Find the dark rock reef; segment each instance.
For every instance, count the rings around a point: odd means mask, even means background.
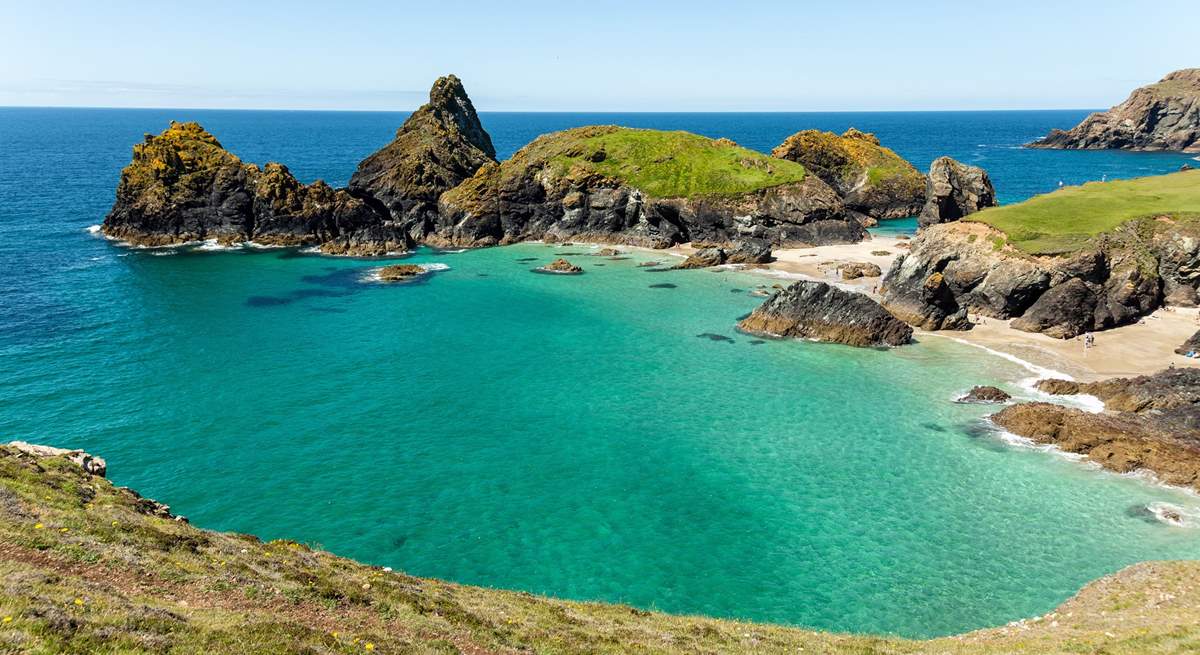
[[[391,142],[362,161],[351,178],[348,187],[350,193],[365,200],[400,224],[413,243],[428,241],[427,236],[439,232],[438,198],[441,194],[474,175],[480,168],[495,161],[495,149],[459,79],[454,74],[437,79],[430,92],[429,101],[406,119]]]
[[[101,227],[104,235],[140,246],[165,246],[212,239],[225,246],[250,241],[261,244],[284,246],[318,245],[329,254],[378,255],[407,247],[405,235],[386,222],[360,200],[321,181],[302,185],[282,164],[268,163],[263,168],[241,162],[197,123],[174,123],[158,136],[147,135],[144,142],[135,146],[131,163],[122,171],[114,205]]]
[[[535,270],[541,272],[555,274],[578,274],[583,273],[583,269],[580,267],[571,263],[567,259],[559,258],[550,263]]]
[[[1200,152],[1200,67],[1171,72],[1158,83],[1136,89],[1124,102],[1106,111],[1092,114],[1075,127],[1067,131],[1056,129],[1045,137],[1026,146],[1034,148],[1075,149],[1119,149],[1145,151],[1167,151]]]
[[[904,345],[911,340],[912,329],[864,294],[844,291],[823,282],[799,281],[772,296],[737,325],[740,329],[749,333],[772,337],[803,338],[840,343],[859,347]]]
[[[1089,241],[1083,248],[1068,257],[1041,257],[1024,254],[1008,245],[1004,234],[982,223],[962,222],[929,226],[913,241],[911,251],[898,258],[883,280],[883,303],[892,313],[913,325],[929,330],[970,328],[967,312],[998,319],[1016,318],[1011,327],[1063,339],[1131,323],[1165,304],[1194,305],[1200,277],[1200,241],[1190,224],[1160,217],[1132,220]]]
[[[683,133],[595,125],[541,136],[504,162],[485,166],[474,176],[441,197],[442,225],[429,240],[462,247],[494,245],[536,239],[549,241],[582,240],[661,248],[684,242],[700,242],[723,248],[746,238],[760,238],[774,245],[805,245],[859,242],[867,236],[862,224],[847,213],[837,193],[824,182],[790,162],[780,162],[732,144]],[[760,176],[756,184],[743,188],[716,188],[716,182],[745,175],[749,171]],[[690,166],[691,161],[703,161],[703,166]]]
[[[979,385],[974,387],[965,395],[959,398],[957,402],[964,403],[995,404],[1006,402],[1011,399],[1011,395],[1004,391],[996,387]]]
[[[1122,473],[1142,469],[1151,471],[1164,482],[1200,490],[1200,369],[1168,369],[1154,375],[1113,379],[1090,383],[1077,383],[1059,380],[1039,382],[1039,389],[1053,393],[1089,393],[1101,398],[1105,404],[1106,413],[1091,413],[1050,403],[1024,403],[1008,407],[991,418],[996,424],[1013,433],[1039,442],[1053,444],[1069,452],[1082,454],[1106,468]]]
[[[773,156],[800,163],[838,192],[847,209],[873,219],[888,219],[909,217],[919,212],[925,200],[925,178],[917,169],[890,149],[883,147],[874,135],[851,128],[841,135],[815,130],[805,130],[792,135],[772,151]]]
[[[380,280],[390,282],[410,280],[423,274],[427,271],[420,266],[411,264],[396,264],[383,267],[379,271],[378,275]]]
[[[994,187],[987,173],[984,169],[959,162],[949,157],[942,156],[932,162],[927,179],[926,200],[918,218],[919,227],[953,221],[985,208],[997,205]]]

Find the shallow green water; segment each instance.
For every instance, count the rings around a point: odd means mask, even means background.
[[[167,502],[198,525],[311,542],[344,555],[426,576],[568,597],[629,602],[643,607],[851,630],[926,636],[995,624],[1046,611],[1091,579],[1143,558],[1200,557],[1199,531],[1160,525],[1135,511],[1154,500],[1196,505],[1192,497],[1096,471],[1058,456],[1005,444],[979,420],[988,409],[949,402],[973,383],[1011,383],[1029,372],[981,351],[941,339],[887,352],[801,342],[755,342],[732,326],[762,300],[746,292],[769,279],[725,271],[650,272],[627,261],[572,255],[588,272],[572,277],[533,274],[529,269],[562,252],[593,252],[585,247],[518,246],[454,254],[423,251],[409,261],[449,265],[418,283],[385,286],[362,281],[379,263],[281,252],[154,255],[95,241],[79,270],[65,272],[46,334],[6,339],[0,365],[0,428],[5,436],[84,447],[108,457],[112,479]],[[72,275],[90,284],[70,288]]]

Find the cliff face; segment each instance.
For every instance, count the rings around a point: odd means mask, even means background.
[[[805,130],[790,136],[772,152],[773,156],[803,164],[808,170],[835,189],[841,196],[847,209],[875,219],[903,218],[917,214],[925,200],[925,178],[917,169],[890,149],[883,147],[874,135],[851,128],[841,135],[815,130]]]
[[[739,323],[738,327],[746,332],[775,337],[805,338],[862,347],[873,346],[897,346],[909,343],[913,330],[864,294],[844,291],[823,282],[800,281],[775,294]]]
[[[932,162],[927,178],[924,205],[918,218],[919,227],[924,227],[928,225],[953,221],[985,208],[997,205],[995,191],[987,172],[981,168],[964,164],[949,157],[941,157]]]
[[[414,242],[419,242],[428,234],[438,229],[438,197],[471,176],[484,165],[495,162],[495,151],[489,135],[483,128],[476,111],[461,82],[456,76],[450,75],[437,80],[430,91],[429,102],[417,110],[403,123],[390,143],[361,162],[349,182],[348,189],[354,195],[363,198],[401,224]]]
[[[775,160],[723,140],[713,140],[687,133],[595,126],[569,130],[540,137],[505,162],[485,166],[472,177],[440,198],[441,222],[427,240],[435,245],[476,246],[510,243],[529,239],[562,240],[567,238],[657,247],[692,241],[723,247],[747,238],[759,238],[776,245],[844,243],[861,241],[867,234],[861,223],[849,216],[834,190],[796,163]]]
[[[1131,323],[1165,303],[1195,305],[1197,286],[1200,282],[1200,244],[1190,223],[1162,218],[1133,220],[1092,240],[1086,247],[1069,257],[1033,257],[1007,246],[1004,234],[981,223],[965,222],[929,226],[913,240],[910,252],[898,258],[883,281],[883,304],[895,315],[915,326],[930,329],[968,329],[967,312],[1002,319],[1016,318],[1013,328],[1064,338]]]
[[[1045,137],[1027,145],[1036,148],[1081,149],[1121,149],[1132,150],[1200,152],[1200,67],[1172,72],[1158,83],[1137,89],[1122,103],[1105,112],[1092,114],[1074,128],[1066,131],[1056,129]]]
[[[320,245],[325,252],[345,254],[382,254],[408,246],[404,234],[393,228],[361,201],[320,181],[307,185],[300,183],[282,164],[270,163],[262,167],[241,162],[197,123],[174,123],[158,136],[147,135],[144,142],[134,147],[133,160],[122,172],[113,207],[101,228],[104,234],[136,245],[161,246],[210,239],[226,244],[250,241],[271,245]]]

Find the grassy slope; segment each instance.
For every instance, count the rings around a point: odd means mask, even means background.
[[[1023,251],[1033,254],[1060,254],[1075,251],[1097,234],[1110,231],[1130,219],[1161,215],[1188,216],[1200,214],[1200,169],[1163,175],[1108,182],[1093,182],[1037,196],[1021,203],[988,209],[969,216],[967,220],[986,223],[1006,233],[1010,244]]]
[[[560,176],[594,173],[626,182],[652,196],[662,198],[679,198],[709,195],[730,196],[803,180],[806,172],[802,165],[772,158],[764,154],[741,147],[727,140],[716,140],[682,131],[665,131],[604,126],[572,129],[540,137],[512,158],[511,163],[546,162],[550,170]]]
[[[925,186],[925,177],[910,163],[892,150],[881,145],[874,136],[851,128],[841,135],[817,130],[805,130],[790,136],[773,152],[774,156],[807,161],[803,155],[808,154],[836,168],[832,171],[847,186],[853,186],[866,171],[866,185],[875,186],[887,183],[906,186],[913,192],[922,192]]]
[[[261,542],[250,536],[211,532],[145,512],[135,494],[88,475],[62,458],[37,459],[0,447],[0,652],[45,653],[452,653],[626,653],[913,653],[1172,653],[1200,649],[1200,563],[1144,563],[1089,586],[1053,616],[1015,626],[926,642],[814,632],[793,628],[645,612],[624,606],[571,602],[415,578],[352,562],[293,542]]]

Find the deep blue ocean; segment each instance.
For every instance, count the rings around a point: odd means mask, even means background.
[[[219,252],[125,249],[87,231],[102,221],[133,145],[173,120],[198,120],[243,161],[282,161],[303,180],[345,184],[359,160],[388,142],[405,113],[0,108],[0,440],[19,439],[87,449],[108,458],[112,480],[163,501],[201,526],[316,543],[336,553],[420,575],[573,598],[621,601],[643,607],[853,631],[928,636],[993,625],[1047,611],[1091,579],[1143,559],[1200,557],[1200,535],[1148,519],[1145,506],[1169,501],[1200,517],[1197,498],[1006,441],[982,420],[988,409],[950,402],[972,384],[993,383],[1027,397],[1019,381],[1033,373],[1012,362],[942,338],[886,352],[800,342],[755,342],[734,330],[735,320],[761,302],[746,292],[770,281],[731,271],[647,272],[635,265],[652,254],[611,262],[574,247],[586,273],[576,277],[534,275],[529,269],[567,249],[533,244],[458,253],[419,250],[407,259],[446,267],[416,284],[372,284],[370,271],[387,261],[321,257],[288,250]],[[1021,144],[1082,119],[1086,111],[731,114],[482,114],[502,159],[542,132],[595,123],[687,130],[768,151],[797,129],[868,130],[923,170],[940,154],[987,168],[1004,203],[1080,182],[1171,172],[1190,159],[1181,155],[1024,150]],[[913,221],[897,221],[878,230],[911,232]]]

